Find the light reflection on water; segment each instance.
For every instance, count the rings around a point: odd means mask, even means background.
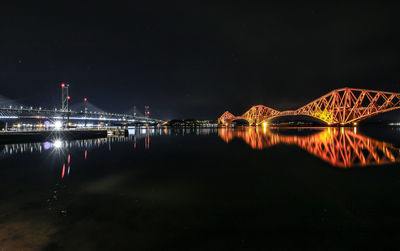
[[[347,168],[355,166],[382,165],[394,163],[400,161],[400,148],[389,143],[376,140],[357,132],[357,128],[326,128],[320,131],[310,135],[286,135],[267,127],[251,127],[235,129],[226,127],[219,129],[218,134],[227,144],[235,138],[240,138],[246,142],[252,149],[263,149],[280,144],[296,145],[312,154],[336,167],[343,167]]]
[[[71,166],[71,156],[70,151],[73,149],[83,149],[84,160],[87,160],[89,154],[89,150],[108,146],[108,151],[112,151],[112,146],[113,144],[133,142],[133,148],[134,150],[138,148],[137,141],[143,141],[144,150],[150,150],[151,143],[150,138],[154,136],[171,136],[200,135],[204,135],[217,134],[217,128],[175,128],[173,129],[165,127],[162,128],[146,127],[141,128],[133,128],[128,130],[130,136],[110,136],[106,138],[89,139],[66,141],[59,138],[53,139],[52,141],[28,143],[20,143],[0,145],[0,160],[17,154],[36,153],[36,152],[40,153],[50,151],[52,155],[57,155],[61,162],[61,173],[60,175],[62,179],[70,174]]]
[[[284,128],[254,127],[243,127],[233,128],[229,127],[215,128],[164,128],[150,128],[130,129],[128,137],[114,136],[105,138],[67,141],[60,139],[56,139],[47,142],[0,145],[0,159],[17,154],[51,151],[58,152],[67,156],[69,149],[83,149],[85,161],[88,157],[88,152],[90,149],[99,148],[103,146],[108,146],[108,150],[112,151],[112,144],[127,142],[133,142],[133,148],[137,149],[139,140],[143,142],[142,147],[146,150],[150,150],[151,142],[151,137],[156,136],[217,135],[227,143],[231,142],[235,137],[241,139],[253,149],[258,150],[266,149],[279,144],[295,145],[336,167],[343,167],[347,168],[357,166],[381,165],[394,163],[400,161],[400,148],[390,143],[374,139],[358,132],[356,127],[352,128],[310,128],[306,129]],[[301,131],[306,131],[312,134],[302,135]],[[70,166],[64,160],[63,165]]]
[[[58,138],[51,141],[30,143],[0,144],[0,159],[10,155],[37,152],[41,152],[53,149],[70,148],[86,148],[84,149],[98,148],[104,145],[109,145],[111,151],[111,144],[134,141],[134,148],[136,148],[136,141],[144,139],[144,149],[150,149],[150,137],[157,136],[167,136],[204,135],[217,134],[217,128],[177,128],[173,129],[166,127],[159,128],[147,127],[145,128],[133,129],[129,129],[129,137],[122,136],[110,136],[106,138],[90,139],[67,141]]]
[[[311,162],[292,167],[297,160],[283,161],[288,151],[295,158],[301,158],[308,153],[334,166],[344,167],[391,164],[399,161],[399,148],[390,143],[374,139],[361,133],[355,128],[332,128],[292,129],[261,127],[217,128],[162,128],[138,128],[128,137],[111,136],[107,138],[67,141],[56,139],[48,142],[0,145],[0,159],[10,158],[3,162],[3,202],[0,208],[0,237],[0,247],[6,247],[10,250],[18,250],[25,246],[51,247],[51,243],[60,243],[60,247],[72,247],[74,238],[77,246],[107,238],[112,239],[121,246],[131,247],[132,236],[150,246],[156,244],[161,236],[160,247],[172,240],[165,233],[169,231],[177,235],[177,242],[190,241],[210,232],[219,238],[222,227],[245,233],[251,241],[253,227],[257,233],[265,231],[260,240],[280,227],[303,226],[319,230],[327,224],[329,229],[338,225],[354,224],[364,220],[363,216],[380,209],[381,203],[366,205],[356,200],[365,197],[367,202],[378,201],[382,194],[386,194],[385,201],[391,203],[388,208],[397,208],[398,182],[400,174],[397,168],[371,168],[369,176],[366,169],[354,169],[344,172],[337,169],[327,168],[325,162],[317,163],[321,168],[308,169]],[[277,145],[295,145],[306,151],[297,151],[277,149],[271,150]],[[224,238],[233,242],[232,231],[228,231]],[[371,190],[379,190],[373,193],[369,191],[371,182],[378,183]],[[262,168],[247,168],[249,162]],[[241,139],[254,150],[243,151],[246,146]],[[240,140],[235,144],[226,145],[223,141],[230,144],[235,138]],[[372,211],[367,211],[360,216],[359,212],[372,207]],[[264,168],[267,161],[275,168]],[[22,191],[19,185],[20,179],[25,183]],[[386,220],[396,226],[399,221]],[[127,229],[133,229],[126,239]],[[161,226],[169,226],[172,230],[166,230]],[[331,220],[321,222],[321,217]],[[110,250],[106,247],[96,250]],[[42,233],[44,228],[51,231]],[[143,239],[143,233],[149,236]],[[397,210],[392,214],[397,216]],[[246,219],[238,223],[241,218]]]

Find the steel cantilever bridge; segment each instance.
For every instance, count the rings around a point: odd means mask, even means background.
[[[296,110],[286,111],[279,111],[266,106],[261,105],[253,106],[241,116],[236,116],[226,110],[218,120],[218,124],[229,124],[237,120],[246,120],[251,125],[258,125],[277,117],[296,115],[301,115],[313,117],[329,125],[344,125],[353,124],[372,116],[400,108],[400,93],[387,92],[352,88],[344,88],[334,90],[319,98]]]

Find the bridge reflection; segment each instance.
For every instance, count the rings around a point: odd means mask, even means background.
[[[253,127],[233,128],[229,127],[215,128],[178,128],[174,129],[165,127],[163,128],[139,128],[133,132],[129,137],[110,137],[98,139],[90,139],[84,140],[44,142],[36,143],[10,144],[0,145],[0,160],[15,155],[37,152],[52,152],[64,155],[62,164],[65,164],[65,173],[68,173],[69,160],[70,149],[80,150],[81,158],[89,159],[91,150],[98,148],[105,148],[111,151],[113,144],[126,143],[131,144],[132,150],[136,150],[137,146],[146,150],[150,150],[152,136],[159,136],[214,135],[218,133],[219,137],[228,143],[235,138],[239,138],[243,140],[254,149],[264,149],[279,144],[285,144],[296,145],[317,157],[329,163],[334,166],[348,168],[346,167],[389,164],[397,162],[400,162],[400,148],[392,144],[374,139],[359,133],[356,127],[352,128],[343,128],[303,129],[303,132],[313,132],[313,135],[299,135],[299,131],[290,130],[267,127]],[[292,133],[290,136],[281,132]]]
[[[347,168],[355,166],[380,165],[395,163],[400,161],[400,149],[389,143],[376,140],[357,132],[357,128],[326,128],[311,135],[302,136],[296,135],[283,135],[267,127],[249,127],[240,129],[236,128],[230,128],[227,127],[219,129],[218,133],[221,138],[228,143],[235,138],[240,138],[246,142],[252,149],[262,149],[279,144],[285,144],[296,145],[336,167],[340,167]]]
[[[38,152],[40,153],[57,148],[68,149],[72,148],[77,149],[84,149],[85,160],[88,155],[88,150],[99,148],[106,146],[111,150],[111,145],[117,143],[124,143],[133,142],[133,148],[136,149],[137,145],[137,141],[140,141],[144,139],[144,149],[149,150],[150,148],[150,139],[154,136],[174,136],[197,135],[213,135],[217,134],[217,127],[205,128],[172,128],[162,127],[158,128],[152,127],[138,127],[129,130],[129,137],[121,136],[110,136],[106,138],[90,139],[76,140],[68,141],[60,139],[60,140],[53,139],[53,141],[28,143],[0,144],[0,159],[2,159],[13,155]]]

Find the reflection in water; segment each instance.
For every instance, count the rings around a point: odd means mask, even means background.
[[[348,172],[344,175],[335,175],[323,168],[315,175],[310,175],[310,169],[295,170],[294,175],[287,175],[293,168],[292,162],[279,163],[284,153],[272,157],[271,164],[282,168],[247,168],[248,159],[256,157],[251,163],[256,166],[265,162],[265,151],[255,155],[253,151],[243,151],[242,147],[218,144],[219,136],[228,143],[236,137],[245,140],[252,148],[262,149],[279,144],[297,145],[308,152],[300,150],[299,158],[310,153],[336,166],[348,167],[358,165],[393,163],[399,159],[399,149],[390,144],[372,139],[358,133],[356,128],[339,128],[295,130],[276,130],[265,127],[252,127],[244,129],[234,128],[207,129],[203,128],[172,128],[138,129],[128,137],[111,137],[100,139],[65,141],[61,139],[55,146],[55,140],[42,143],[12,144],[0,145],[0,158],[11,158],[2,165],[3,190],[0,223],[0,246],[7,250],[21,250],[27,246],[38,246],[37,250],[56,250],[55,243],[68,250],[88,244],[97,247],[98,233],[104,233],[100,238],[131,247],[131,241],[121,242],[125,238],[126,230],[131,228],[149,230],[144,236],[140,231],[136,239],[153,240],[166,235],[163,226],[171,227],[173,240],[192,239],[186,232],[198,237],[201,228],[219,237],[220,229],[253,229],[257,232],[227,232],[225,237],[238,236],[261,236],[259,244],[266,236],[259,231],[266,233],[293,226],[306,229],[307,233],[320,231],[324,244],[328,233],[323,229],[335,229],[339,226],[353,230],[355,225],[364,222],[382,231],[380,222],[392,222],[397,213],[396,197],[398,193],[399,169],[376,169],[372,172]],[[222,157],[244,153],[240,158],[234,158],[215,168],[211,162],[228,161]],[[384,218],[372,218],[366,222],[365,215],[384,215]],[[215,223],[215,212],[225,212],[220,220]],[[171,243],[171,239],[162,239],[156,247]],[[280,244],[286,240],[287,236],[278,232],[284,239],[279,239]],[[388,217],[381,203],[390,209]],[[199,205],[204,205],[204,209],[199,216]],[[178,161],[176,157],[183,154],[188,155]],[[321,160],[316,166],[327,166]],[[376,181],[374,187],[370,188],[371,180]],[[304,132],[316,132],[312,135],[304,135]],[[121,165],[112,166],[116,159]],[[232,171],[232,166],[243,169]],[[112,236],[108,232],[109,228],[114,230]],[[197,137],[197,135],[211,135],[208,137]],[[175,212],[185,212],[183,217]],[[113,153],[106,152],[112,146]],[[388,227],[395,227],[396,221]],[[22,168],[12,168],[19,164]],[[186,229],[181,239],[182,229]],[[189,160],[197,161],[193,165]]]
[[[62,167],[62,171],[61,178],[64,178],[65,172],[65,162]]]
[[[208,135],[217,133],[217,128],[169,128],[165,127],[156,129],[149,127],[138,130],[132,129],[129,130],[129,137],[112,136],[107,138],[91,139],[68,141],[64,141],[60,139],[56,139],[51,142],[21,143],[0,145],[0,159],[11,155],[18,154],[38,152],[39,153],[50,150],[55,150],[64,151],[70,148],[85,148],[85,159],[87,159],[88,151],[93,148],[98,148],[104,146],[108,146],[109,150],[112,151],[111,145],[115,143],[133,142],[133,148],[136,149],[137,145],[137,140],[141,140],[144,139],[144,149],[149,150],[150,148],[150,137],[163,135],[167,136],[172,135],[179,136],[184,136],[189,134],[194,135]]]
[[[62,166],[61,177],[63,178],[71,172],[71,162],[70,149],[82,149],[82,154],[87,161],[90,150],[95,148],[106,147],[111,151],[113,143],[125,143],[130,142],[133,151],[137,148],[137,143],[146,150],[150,150],[150,137],[162,135],[168,136],[207,135],[214,135],[218,133],[219,137],[228,143],[236,137],[242,139],[254,149],[262,149],[279,144],[287,144],[296,145],[329,163],[334,166],[345,167],[388,164],[400,161],[400,148],[389,143],[376,140],[357,132],[357,128],[342,128],[308,129],[305,131],[317,133],[310,135],[299,135],[299,131],[289,130],[284,131],[296,134],[286,135],[268,127],[225,128],[153,128],[145,127],[131,130],[129,137],[109,137],[105,138],[69,141],[55,140],[51,142],[12,144],[0,145],[0,159],[5,158],[11,155],[26,153],[53,151],[60,156],[60,169]]]
[[[129,129],[129,137],[119,136],[112,136],[105,138],[91,139],[68,141],[64,141],[61,139],[54,139],[53,141],[29,143],[21,143],[0,145],[0,159],[3,159],[13,155],[20,154],[51,151],[60,157],[61,176],[62,180],[66,176],[68,176],[71,171],[71,167],[70,160],[71,162],[70,149],[82,149],[84,152],[84,160],[87,160],[88,156],[88,152],[92,149],[107,146],[110,152],[112,149],[112,144],[119,143],[133,142],[133,149],[137,149],[137,141],[143,140],[145,150],[150,150],[150,138],[153,136],[158,136],[163,135],[167,136],[174,135],[178,136],[179,135],[184,136],[189,134],[198,135],[208,135],[217,133],[217,128],[169,128],[165,127],[161,128],[145,127],[134,129]]]
[[[334,166],[341,167],[363,166],[372,165],[379,165],[388,164],[400,161],[400,148],[396,147],[391,144],[373,139],[364,135],[357,133],[357,128],[327,128],[312,135],[301,136],[297,135],[283,135],[272,131],[265,127],[261,128],[257,127],[249,127],[245,129],[237,129],[224,127],[218,130],[218,134],[224,141],[228,143],[235,137],[243,139],[249,145],[254,149],[262,149],[279,144],[291,144],[296,145],[329,163]]]

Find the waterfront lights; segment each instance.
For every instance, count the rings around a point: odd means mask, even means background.
[[[62,146],[62,141],[60,140],[55,140],[53,143],[54,148],[61,148]]]
[[[49,142],[44,142],[43,146],[45,150],[49,150],[51,147],[51,143]]]
[[[56,121],[54,124],[54,128],[57,130],[61,129],[63,124],[62,123],[61,121]]]

